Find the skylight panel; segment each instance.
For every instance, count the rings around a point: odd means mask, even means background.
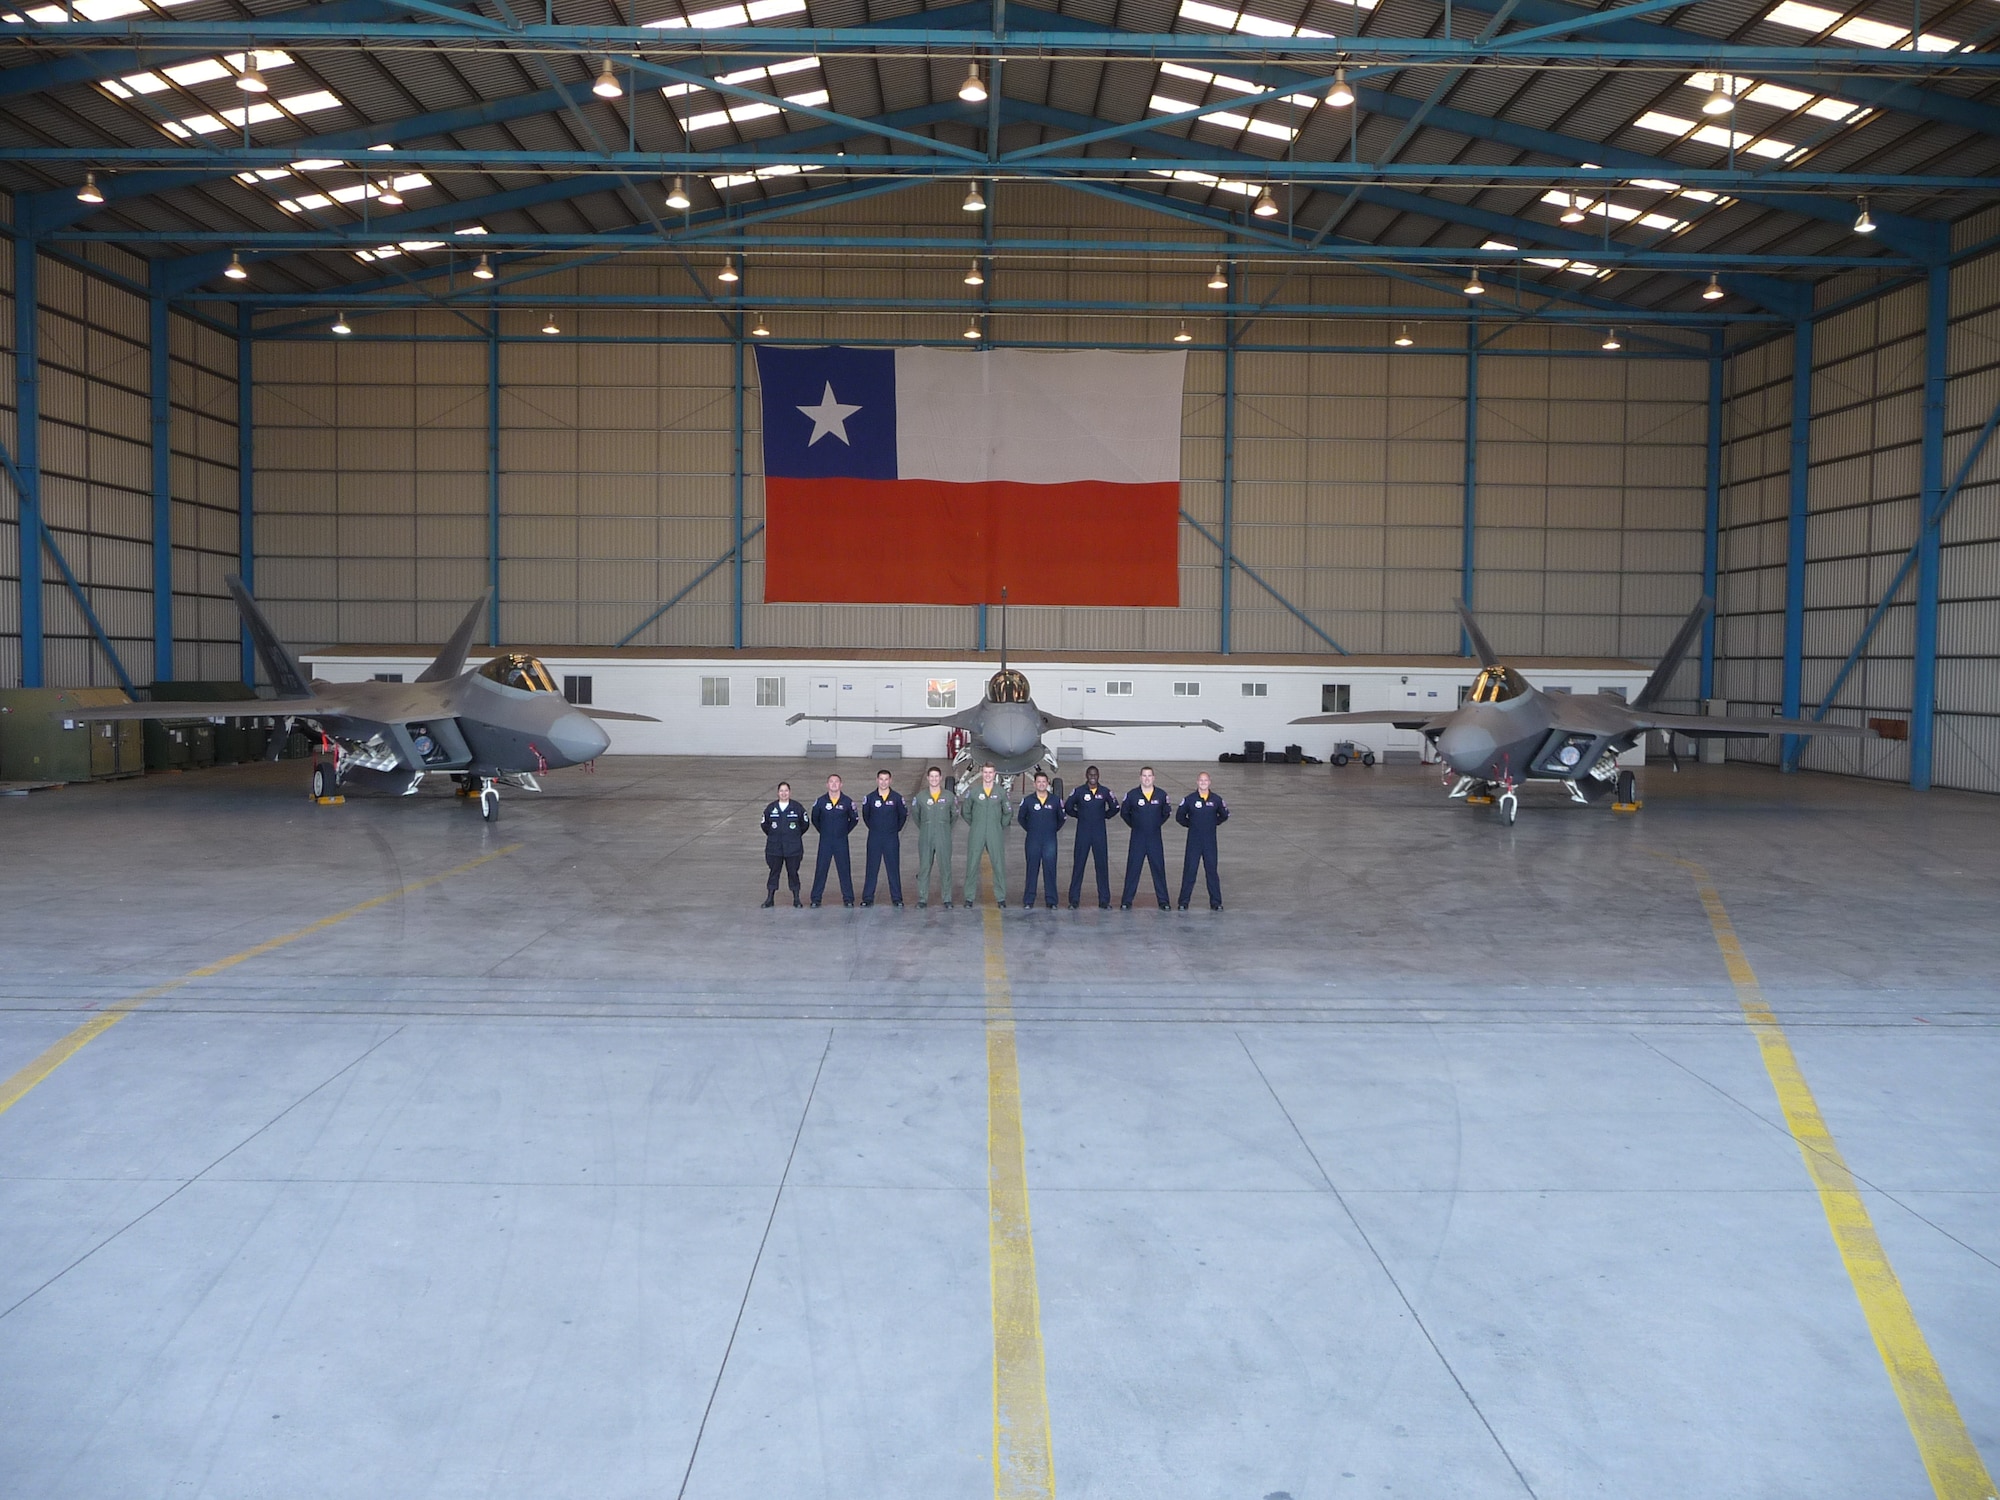
[[[1152,169],[1149,174],[1177,181],[1195,183],[1249,197],[1259,196],[1263,190],[1260,186],[1246,181],[1224,179],[1214,175],[1191,169]]]
[[[229,128],[262,123],[292,115],[304,114],[342,107],[344,102],[330,92],[316,91],[275,102],[257,102],[241,108],[221,111],[217,114],[200,114],[177,121],[162,122],[164,130],[175,137],[185,139],[193,135],[216,133]]]
[[[669,18],[647,23],[647,27],[662,29],[715,29],[747,25],[758,21],[807,13],[806,0],[749,0],[748,5],[733,5],[696,13],[685,19]]]
[[[1169,62],[1160,64],[1160,74],[1226,89],[1234,93],[1253,94],[1262,92],[1263,86],[1253,82]],[[1311,109],[1318,102],[1316,96],[1304,93],[1286,95],[1271,94],[1271,102],[1289,104],[1300,109]],[[1182,105],[1183,109],[1198,107],[1194,105]]]
[[[351,184],[322,193],[305,194],[295,199],[279,199],[279,206],[286,212],[298,212],[323,209],[335,205],[377,198],[392,188],[398,195],[433,186],[432,180],[419,172],[384,181]]]
[[[820,65],[821,60],[817,55],[743,70],[717,76],[715,82],[725,85],[741,84],[809,70]],[[662,96],[668,98],[681,97],[705,90],[703,85],[684,83],[674,83],[661,88]]]
[[[714,128],[727,123],[742,123],[779,114],[781,110],[779,103],[750,102],[721,109],[689,115],[682,120],[683,128],[690,132]],[[784,102],[805,107],[815,107],[828,104],[830,96],[826,90],[818,90],[794,96],[785,96]]]
[[[166,91],[172,83],[185,87],[237,76],[244,72],[244,54],[239,53],[217,58],[202,59],[165,68],[157,72],[141,72],[115,79],[100,80],[100,86],[120,99]],[[254,54],[258,70],[267,72],[293,65],[293,60],[286,52],[259,52]]]
[[[1295,27],[1252,14],[1244,10],[1210,4],[1203,0],[1181,0],[1178,15],[1181,20],[1212,26],[1242,34],[1278,37],[1326,37],[1327,33],[1304,27]],[[1361,10],[1373,10],[1380,0],[1338,0]]]
[[[1804,147],[1771,137],[1732,131],[1718,125],[1698,125],[1693,121],[1649,111],[1633,122],[1637,128],[1772,159],[1790,159],[1803,153]]]
[[[1623,223],[1633,223],[1643,227],[1677,233],[1691,227],[1691,221],[1677,219],[1655,212],[1643,212],[1636,208],[1613,201],[1596,200],[1565,190],[1550,190],[1542,195],[1542,201],[1565,209],[1574,206],[1578,211]]]
[[[1802,110],[1813,116],[1841,123],[1868,113],[1865,107],[1828,96],[1815,96],[1804,91],[1776,84],[1709,72],[1690,74],[1684,81],[1686,85],[1708,96],[1721,90],[1740,100],[1762,104],[1791,113]]]
[[[1869,48],[1898,49],[1905,47],[1910,36],[1910,30],[1889,23],[1858,17],[1843,20],[1839,12],[1804,3],[1800,0],[1782,0],[1763,17],[1774,24],[1816,35],[1828,33],[1839,39]],[[1954,39],[1925,32],[1918,37],[1916,50],[1950,52],[1963,45]]]
[[[1592,264],[1563,257],[1542,257],[1524,256],[1525,263],[1552,269],[1561,270],[1592,277],[1599,277],[1611,274]],[[1479,247],[1486,250],[1517,251],[1521,248],[1514,244],[1497,240],[1487,240]]]
[[[74,9],[75,18],[87,21],[106,21],[151,11],[154,7],[145,0],[77,0]],[[45,24],[65,23],[72,19],[69,7],[61,5],[46,5],[27,12],[26,18]],[[24,19],[19,13],[0,13],[0,20],[17,24]],[[156,0],[163,9],[184,4],[189,0]]]
[[[709,181],[718,190],[741,186],[767,179],[792,176],[822,171],[823,167],[816,165],[778,164],[747,173],[711,176]]]
[[[1206,122],[1243,130],[1284,141],[1292,141],[1299,133],[1299,129],[1274,122],[1259,120],[1233,111],[1215,110],[1203,117]],[[1149,108],[1154,112],[1166,114],[1178,114],[1201,106],[1154,94],[1149,101]]]

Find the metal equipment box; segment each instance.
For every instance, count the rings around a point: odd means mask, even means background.
[[[149,770],[179,769],[236,763],[256,758],[264,750],[265,738],[258,735],[254,752],[249,726],[263,720],[228,720],[218,725],[207,718],[192,718],[146,722],[146,762]],[[147,684],[146,696],[153,700],[217,703],[219,712],[226,711],[222,706],[258,701],[254,689],[236,681],[169,681]]]
[[[0,780],[79,782],[141,775],[145,768],[143,728],[138,722],[91,722],[56,717],[66,708],[98,707],[131,701],[117,688],[39,688],[0,690]]]

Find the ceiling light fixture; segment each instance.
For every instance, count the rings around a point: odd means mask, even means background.
[[[1347,108],[1355,102],[1355,93],[1347,81],[1344,67],[1337,67],[1334,83],[1326,98],[1326,104],[1336,108]]]
[[[493,279],[495,274],[491,266],[489,256],[483,253],[479,259],[478,263],[471,273],[474,278],[484,281],[489,281]]]
[[[962,204],[963,212],[983,212],[987,206],[985,201],[981,194],[977,182],[969,186],[968,192]]]
[[[1873,234],[1877,226],[1870,215],[1867,198],[1864,196],[1857,199],[1859,212],[1853,224],[1853,232],[1860,234]]]
[[[1481,280],[1479,270],[1475,266],[1467,282],[1462,289],[1463,294],[1469,296],[1482,296],[1487,289]]]
[[[268,91],[268,84],[252,59],[235,80],[236,86],[244,92],[261,94]]]
[[[1609,329],[1600,348],[1609,351],[1616,351],[1622,348],[1616,329]]]
[[[1186,321],[1182,319],[1176,332],[1173,336],[1173,341],[1177,343],[1187,343],[1193,341],[1193,335],[1188,329]]]
[[[735,284],[742,278],[733,259],[726,259],[718,274],[718,281],[728,284]]]
[[[770,337],[770,331],[760,314],[750,332],[753,337],[764,338]]]
[[[964,284],[970,286],[980,286],[984,284],[986,279],[982,272],[978,261],[974,260],[963,278]]]
[[[1261,193],[1253,209],[1254,215],[1267,218],[1274,217],[1280,213],[1279,207],[1268,186]]]
[[[624,89],[616,75],[610,58],[603,58],[601,72],[592,86],[593,93],[602,98],[615,99],[623,97]]]
[[[1718,300],[1724,296],[1724,290],[1720,287],[1718,274],[1712,272],[1709,282],[1701,293],[1702,298],[1709,301]]]
[[[683,177],[675,176],[665,200],[667,208],[679,212],[691,208],[691,199],[685,189]]]
[[[377,196],[380,203],[386,206],[401,206],[405,201],[392,180],[380,185]]]
[[[335,335],[344,337],[351,334],[353,330],[347,321],[343,312],[338,312],[329,330]]]
[[[1735,99],[1729,90],[1732,80],[1724,76],[1718,75],[1716,80],[1717,86],[1700,106],[1704,115],[1717,116],[1732,112],[1736,104]]]
[[[559,335],[561,331],[555,315],[551,312],[548,316],[541,330],[544,335],[551,336]]]
[[[247,279],[248,273],[241,261],[239,253],[232,253],[232,257],[223,274],[229,279],[239,281]]]
[[[983,82],[978,64],[974,62],[969,64],[967,76],[957,92],[960,99],[969,103],[983,103],[988,97],[988,91]]]
[[[1586,216],[1584,211],[1579,205],[1575,194],[1571,193],[1568,198],[1568,203],[1560,217],[1560,222],[1567,224],[1573,224],[1583,222]]]
[[[1227,290],[1230,285],[1222,264],[1218,262],[1207,285],[1212,290]]]
[[[88,204],[101,204],[105,201],[104,196],[97,184],[94,171],[88,171],[85,182],[78,190],[77,197],[79,201]]]
[[[962,336],[969,340],[978,340],[982,335],[976,318],[969,321],[967,326]]]
[[[1393,342],[1395,346],[1401,348],[1411,347],[1415,342],[1409,331],[1409,325],[1401,324]]]

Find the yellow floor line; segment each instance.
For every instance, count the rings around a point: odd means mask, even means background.
[[[1939,1500],[1992,1500],[1996,1488],[1916,1319],[1860,1194],[1779,1022],[1765,1000],[1719,894],[1705,869],[1692,861],[1677,859],[1693,878],[1747,1022],[1755,1038],[1790,1131],[1798,1145],[1865,1318]]]
[[[1014,1024],[999,912],[991,906],[984,909],[986,1027],[989,1109],[989,1228],[993,1339],[994,1489],[996,1500],[1054,1500],[1054,1478],[1039,1303],[1026,1174]]]
[[[0,1083],[0,1116],[8,1111],[67,1060],[136,1009],[195,980],[215,976],[235,966],[321,932],[388,903],[471,870],[521,847],[518,843],[487,853],[440,873],[407,884],[225,958],[194,969],[177,978],[116,1001],[57,1041],[31,1062]]]

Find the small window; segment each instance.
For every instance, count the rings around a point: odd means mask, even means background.
[[[1186,682],[1176,681],[1173,686],[1174,695],[1184,697],[1199,696],[1201,688],[1199,681],[1190,681]]]
[[[728,706],[730,702],[729,678],[719,676],[715,677],[705,676],[701,678],[701,701],[703,706]]]
[[[1242,696],[1249,697],[1268,697],[1268,684],[1261,682],[1243,682],[1241,686]]]
[[[373,680],[378,682],[399,683],[404,682],[404,674],[400,672],[389,673],[384,671],[373,674]]]
[[[786,703],[785,687],[786,679],[782,677],[758,677],[756,681],[756,705],[762,707],[783,707]]]
[[[1323,684],[1321,692],[1321,713],[1346,713],[1351,711],[1351,684]]]
[[[952,709],[956,707],[957,684],[955,679],[930,679],[927,683],[926,696],[928,707],[935,709]]]
[[[573,705],[590,705],[593,701],[593,678],[588,675],[565,675],[563,679],[563,695],[567,701]]]
[[[1133,683],[1129,680],[1123,681],[1107,681],[1105,691],[1107,696],[1131,696],[1133,691]]]

